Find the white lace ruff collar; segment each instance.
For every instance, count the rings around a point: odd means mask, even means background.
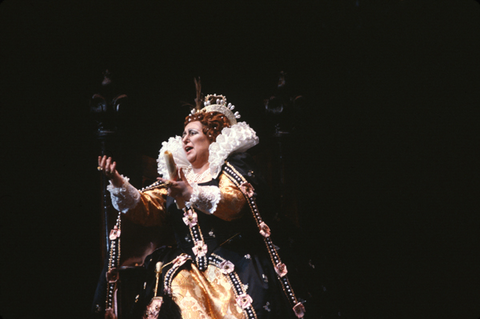
[[[212,178],[218,177],[225,160],[229,155],[235,152],[243,152],[256,145],[259,141],[255,131],[244,122],[240,122],[230,127],[225,127],[217,138],[215,142],[211,143],[209,147],[209,167]],[[192,168],[191,164],[187,160],[186,154],[183,148],[182,138],[179,136],[168,138],[168,141],[162,143],[162,148],[160,149],[159,156],[157,160],[158,166],[158,173],[167,179],[170,179],[167,168],[164,156],[164,152],[167,150],[171,152],[178,167],[183,169],[186,175]]]

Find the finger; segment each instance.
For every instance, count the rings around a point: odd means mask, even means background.
[[[97,169],[100,171],[104,171],[105,169],[105,156],[99,156],[98,159],[98,165]]]
[[[109,157],[106,159],[105,168],[106,173],[109,173],[110,171],[111,157]]]
[[[105,156],[100,156],[99,159],[99,166],[103,169],[104,169],[105,161],[106,157],[105,159]]]
[[[102,171],[101,162],[101,156],[98,156],[97,163],[97,169],[98,171]]]
[[[182,168],[179,168],[179,172],[180,178],[181,180],[188,184],[188,182],[186,178]]]
[[[115,161],[111,164],[110,171],[112,173],[114,173],[116,170],[116,162]]]

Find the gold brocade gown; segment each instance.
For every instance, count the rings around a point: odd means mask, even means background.
[[[168,196],[166,188],[161,186],[143,191],[136,206],[127,212],[126,217],[137,223],[149,226],[173,227],[175,235],[176,247],[166,248],[160,253],[149,258],[151,264],[161,262],[163,266],[161,275],[157,280],[157,296],[173,300],[180,310],[181,318],[203,318],[207,319],[234,318],[301,318],[303,314],[303,306],[297,300],[286,275],[287,271],[270,240],[270,230],[259,214],[256,201],[258,191],[262,189],[249,162],[247,154],[241,153],[229,159],[218,178],[197,185],[201,187],[212,187],[219,190],[221,195],[213,214],[204,212],[198,207],[189,207],[183,210],[178,209],[172,198]],[[153,290],[154,284],[146,282],[138,306],[145,309],[154,296]],[[162,318],[163,304],[158,318]],[[154,277],[150,275],[150,281],[155,281]]]

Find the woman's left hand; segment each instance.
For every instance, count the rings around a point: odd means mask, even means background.
[[[188,182],[184,174],[182,169],[179,169],[179,173],[180,179],[175,181],[171,181],[163,178],[157,178],[161,181],[167,184],[168,190],[168,195],[174,198],[178,202],[187,202],[190,200],[193,190],[192,186]]]

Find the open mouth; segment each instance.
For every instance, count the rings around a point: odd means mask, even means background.
[[[188,147],[185,147],[185,152],[187,153],[194,148],[190,146],[186,146]]]

